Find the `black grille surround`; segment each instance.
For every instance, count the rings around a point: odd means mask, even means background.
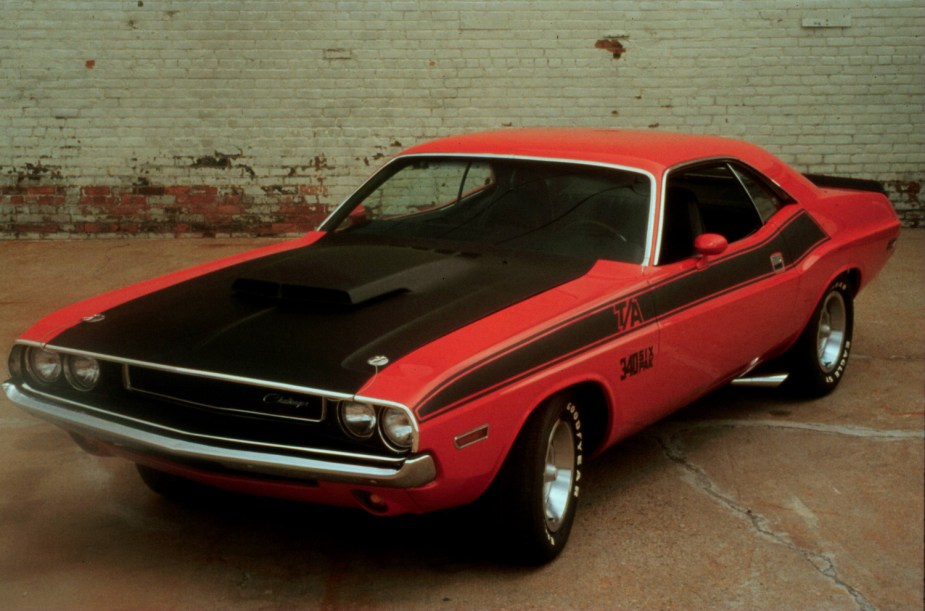
[[[98,358],[101,369],[99,385],[88,393],[73,389],[62,379],[53,384],[40,384],[33,380],[24,380],[23,390],[60,402],[69,409],[137,430],[187,442],[201,443],[232,450],[262,452],[370,465],[399,464],[410,455],[408,451],[398,451],[384,444],[377,435],[365,440],[349,438],[338,423],[337,404],[348,397],[335,394],[311,393],[282,384],[262,383],[216,373],[185,371],[158,365],[105,359],[102,355],[93,355]]]
[[[202,408],[254,417],[316,423],[324,422],[329,400],[317,395],[273,389],[262,386],[232,381],[206,378],[142,367],[125,365],[123,377],[126,390],[147,395],[153,398]]]
[[[407,453],[396,451],[383,444],[377,436],[364,440],[350,438],[343,431],[337,419],[337,404],[341,399],[234,379],[224,379],[216,374],[197,374],[164,370],[135,364],[123,364],[121,368],[122,385],[116,394],[123,396],[117,408],[111,411],[157,427],[186,433],[192,437],[217,439],[219,445],[227,445],[222,440],[232,440],[232,445],[263,447],[295,448],[298,454],[354,453],[392,459],[404,457]]]

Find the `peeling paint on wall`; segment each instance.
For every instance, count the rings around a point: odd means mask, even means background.
[[[410,13],[395,3],[285,3],[151,2],[144,0],[84,3],[61,0],[5,3],[4,19],[15,26],[0,42],[0,133],[4,139],[0,172],[0,238],[162,232],[186,235],[296,231],[314,224],[306,206],[333,207],[399,148],[436,137],[502,127],[570,125],[710,133],[753,141],[807,172],[873,178],[887,184],[898,213],[906,225],[924,226],[919,184],[925,176],[921,37],[925,16],[894,0],[873,11],[808,9],[797,1],[756,10],[752,3],[724,3],[720,12],[702,9],[720,2],[638,3],[546,3],[538,20],[534,4],[434,2]],[[106,195],[84,196],[81,189],[98,189]],[[93,207],[80,198],[100,198]]]
[[[58,166],[45,165],[41,160],[34,164],[26,163],[22,168],[12,168],[9,173],[16,177],[16,183],[20,184],[24,182],[38,182],[46,180],[60,180],[62,177],[60,169]]]
[[[620,59],[626,51],[626,49],[620,41],[621,37],[609,36],[596,41],[594,46],[598,49],[602,49],[612,54],[613,59]]]
[[[240,168],[243,172],[252,177],[257,175],[249,165],[234,163],[237,159],[241,158],[244,154],[227,154],[216,151],[213,155],[208,155],[194,158],[190,167],[197,168],[229,169],[234,168]]]

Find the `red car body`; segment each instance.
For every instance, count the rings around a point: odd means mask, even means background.
[[[30,380],[30,367],[53,372],[54,361],[28,350],[59,352],[74,376],[90,376],[79,356],[111,361],[127,371],[136,365],[218,383],[229,380],[261,385],[262,402],[280,402],[279,408],[299,407],[287,392],[316,393],[321,386],[239,369],[209,370],[175,359],[142,358],[127,336],[100,349],[75,331],[134,302],[241,266],[312,249],[363,214],[364,187],[318,230],[300,238],[132,286],[68,307],[42,320],[20,337],[11,356],[12,379],[3,386],[12,400],[71,432],[84,448],[100,454],[122,456],[156,471],[230,490],[360,508],[386,515],[427,512],[474,502],[491,488],[540,407],[563,395],[581,408],[572,425],[575,443],[570,494],[577,496],[579,463],[720,386],[783,362],[806,333],[819,337],[829,322],[813,322],[832,286],[844,287],[832,311],[843,318],[840,363],[827,366],[819,395],[838,383],[850,348],[850,299],[875,277],[890,256],[900,227],[887,197],[847,181],[848,188],[822,188],[761,148],[730,139],[649,132],[538,129],[510,130],[451,137],[413,147],[397,156],[384,168],[414,160],[482,160],[483,164],[531,161],[548,171],[563,164],[580,172],[623,172],[634,177],[640,217],[637,242],[629,261],[584,256],[585,266],[538,290],[522,292],[393,354],[362,353],[369,363],[359,385],[325,395],[321,418],[344,418],[341,401],[375,405],[372,416],[357,407],[357,427],[367,418],[399,418],[410,445],[385,463],[363,462],[363,451],[301,455],[295,450],[252,445],[224,458],[196,454],[199,447],[224,444],[200,433],[193,439],[166,427],[156,431],[127,418],[101,426],[110,416],[84,393],[57,391]],[[671,194],[698,200],[686,208],[706,217],[710,206],[716,227],[731,227],[728,235],[683,222],[682,241],[674,237]],[[737,226],[724,208],[737,197],[726,194],[726,186],[748,194],[761,219]],[[610,230],[585,220],[575,223],[592,235],[573,244],[588,244]],[[292,458],[291,470],[264,458],[273,452]],[[684,242],[680,255],[668,256],[676,241]],[[602,239],[629,242],[626,236],[607,234]],[[489,177],[475,191],[493,188]],[[313,342],[312,337],[292,337],[291,342]],[[467,197],[460,182],[457,204]],[[391,298],[377,293],[371,304]]]

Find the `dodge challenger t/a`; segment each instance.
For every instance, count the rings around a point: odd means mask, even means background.
[[[866,181],[803,176],[758,147],[730,139],[651,132],[542,129],[501,131],[446,138],[411,148],[390,160],[325,220],[318,230],[296,239],[121,289],[63,309],[28,329],[13,345],[4,392],[14,403],[66,430],[86,451],[129,459],[152,489],[169,496],[191,481],[234,491],[361,508],[380,515],[427,512],[484,499],[511,546],[530,562],[550,561],[562,550],[574,521],[583,461],[702,395],[730,382],[780,383],[814,397],[833,391],[844,374],[852,342],[852,300],[889,259],[900,227],[888,199]]]

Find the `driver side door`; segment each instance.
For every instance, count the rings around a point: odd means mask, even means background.
[[[660,341],[657,370],[658,383],[653,385],[655,402],[664,406],[666,413],[745,373],[792,339],[790,317],[799,282],[788,236],[807,231],[807,215],[784,193],[774,188],[752,169],[733,161],[713,161],[671,170],[664,184],[656,265],[650,269],[653,303],[659,321]],[[693,241],[702,234],[720,234],[729,244],[719,255],[703,256],[696,254]]]

